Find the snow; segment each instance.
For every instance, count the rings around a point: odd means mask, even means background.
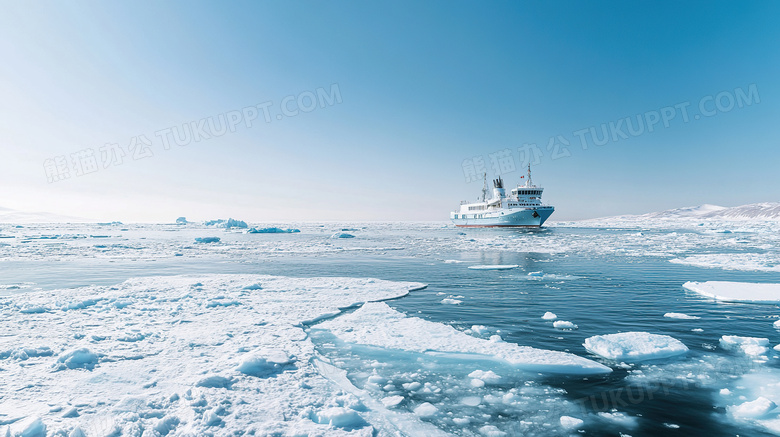
[[[579,329],[577,325],[569,321],[566,321],[558,320],[554,322],[553,323],[554,328],[564,330],[574,330]]]
[[[608,359],[631,362],[656,359],[666,358],[686,353],[688,349],[682,342],[667,335],[653,334],[646,332],[626,332],[614,334],[592,336],[585,340],[584,346],[590,352]]]
[[[470,266],[467,268],[474,270],[504,270],[513,269],[519,267],[519,265],[472,265],[474,266]]]
[[[742,301],[749,302],[780,302],[780,284],[772,283],[757,283],[737,282],[715,281],[709,281],[705,282],[686,282],[682,287],[695,292],[718,300],[738,302]]]
[[[545,320],[553,320],[557,319],[557,315],[555,313],[549,312],[545,312],[543,316],[541,318]]]
[[[700,319],[700,317],[696,316],[692,316],[682,313],[670,312],[664,314],[664,317],[669,318],[678,319],[691,320]]]
[[[766,338],[748,337],[723,335],[720,339],[720,345],[725,349],[739,351],[749,356],[761,356],[768,353],[769,340]]]
[[[391,308],[386,303],[370,303],[349,314],[323,322],[312,328],[327,330],[340,339],[348,343],[373,346],[387,349],[449,356],[467,360],[479,359],[495,360],[507,363],[521,369],[547,373],[582,374],[602,374],[611,372],[610,368],[590,360],[568,353],[537,349],[499,341],[491,341],[470,336],[447,325],[427,321],[419,318],[407,316]]]
[[[372,430],[358,401],[349,402],[331,380],[316,370],[314,345],[302,327],[309,322],[340,313],[340,309],[369,301],[400,297],[425,284],[357,278],[294,278],[260,275],[206,275],[134,278],[113,286],[93,286],[47,291],[30,291],[24,294],[0,297],[0,332],[4,332],[0,357],[4,385],[0,411],[22,418],[11,425],[11,435],[141,435],[132,430],[143,429],[169,435],[208,435],[217,427],[220,435],[252,434],[259,435],[344,435],[352,430]],[[26,304],[50,308],[47,313],[20,313],[17,308]],[[67,308],[67,302],[82,302],[101,296],[92,305]],[[208,306],[213,300],[236,301],[240,305]]]

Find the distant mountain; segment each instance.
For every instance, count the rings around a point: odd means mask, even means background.
[[[706,204],[694,207],[686,207],[638,215],[626,215],[611,218],[618,219],[630,220],[653,219],[672,219],[676,218],[703,219],[744,220],[780,220],[780,202],[766,202],[732,207],[728,207]]]
[[[75,217],[55,214],[47,212],[25,212],[14,210],[8,208],[0,207],[0,223],[10,224],[41,223],[86,223],[95,222],[95,220],[79,217]]]

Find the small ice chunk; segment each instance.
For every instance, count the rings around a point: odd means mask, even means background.
[[[351,234],[347,233],[334,233],[330,238],[334,239],[337,238],[343,239],[350,238],[355,238],[355,236]]]
[[[453,418],[452,420],[454,424],[460,426],[465,426],[467,425],[472,421],[468,418]]]
[[[221,240],[220,239],[219,237],[198,237],[194,239],[196,243],[208,244],[209,243],[217,243]]]
[[[501,381],[501,377],[499,375],[492,371],[475,370],[467,375],[472,378],[476,378],[481,380],[488,384],[497,384]]]
[[[470,381],[470,385],[475,388],[480,388],[485,386],[485,381],[482,380],[477,378],[475,378]]]
[[[414,391],[419,390],[422,386],[422,384],[416,381],[408,383],[406,383],[402,384],[402,386],[405,390],[410,391]]]
[[[725,349],[739,351],[749,356],[759,356],[764,355],[768,352],[769,340],[766,338],[731,336],[725,335],[720,338],[720,345]]]
[[[780,320],[778,320],[773,323],[774,328],[779,329],[780,329]]]
[[[732,393],[728,388],[724,388],[720,390],[719,393],[722,396],[728,396],[732,394]]]
[[[257,228],[255,227],[248,230],[247,233],[252,234],[276,233],[300,233],[300,229],[286,229],[275,227],[261,228]]]
[[[561,426],[567,429],[572,429],[580,427],[584,424],[583,420],[574,417],[568,416],[561,416],[560,419]]]
[[[696,332],[698,333],[703,332],[705,331],[701,328],[695,328],[691,329],[692,332]]]
[[[482,400],[481,397],[477,396],[469,396],[461,399],[461,404],[472,407],[475,407],[481,404]]]
[[[778,407],[774,402],[764,397],[760,397],[755,400],[743,403],[739,405],[726,408],[732,416],[739,418],[757,418],[765,415],[776,408]]]
[[[316,415],[317,423],[326,424],[332,427],[349,428],[360,427],[365,423],[358,413],[353,409],[342,407],[332,407],[319,411]]]
[[[414,409],[414,413],[418,416],[422,418],[426,418],[431,417],[437,414],[438,410],[435,406],[428,402],[424,402],[426,403],[421,404]]]
[[[772,348],[776,351],[780,352],[780,344],[779,344],[775,346]]]
[[[263,351],[245,356],[240,364],[237,368],[238,371],[246,375],[258,377],[262,377],[267,376],[282,370],[283,366],[290,363],[291,359],[284,351],[276,349]]]
[[[480,434],[486,437],[503,437],[507,436],[507,433],[500,430],[496,426],[492,425],[486,425],[478,429]]]
[[[549,312],[545,312],[544,314],[541,318],[545,320],[553,320],[557,319],[557,315],[554,313],[547,311]]]
[[[537,271],[533,272],[530,272],[526,275],[529,276],[539,277],[543,276],[543,272],[541,271]]]
[[[683,313],[669,312],[664,314],[664,317],[668,318],[681,319],[689,320],[700,319],[700,317],[696,316],[691,316]]]
[[[464,301],[460,300],[451,298],[446,298],[441,301],[442,304],[457,305],[462,303]]]
[[[487,327],[483,325],[472,325],[471,330],[475,333],[479,335],[482,335],[488,332],[488,327]]]
[[[565,329],[574,330],[579,329],[577,325],[569,321],[566,321],[558,320],[553,323],[554,328],[563,330]]]
[[[400,404],[404,399],[404,397],[399,395],[395,395],[397,396],[389,396],[382,399],[381,401],[384,406],[388,408],[394,407]]]
[[[22,437],[46,437],[47,433],[47,427],[42,421],[40,417],[32,416],[24,419],[15,425],[14,427],[17,431],[12,435]]]
[[[626,332],[617,334],[599,335],[587,338],[584,344],[585,348],[590,352],[609,359],[627,361],[629,362],[665,358],[685,353],[689,350],[683,343],[676,339],[667,335],[653,334],[646,332]]]
[[[468,267],[469,269],[478,270],[502,270],[513,269],[519,267],[518,265],[474,265]]]
[[[213,388],[223,388],[230,389],[232,385],[233,379],[218,375],[208,375],[197,382],[196,386],[200,387]]]
[[[610,412],[601,412],[597,413],[601,418],[622,426],[633,428],[637,426],[637,418],[635,417],[629,416],[624,413],[615,411]]]
[[[81,368],[92,370],[98,363],[99,356],[86,348],[79,348],[66,351],[59,355],[58,362],[62,366],[72,369]]]
[[[663,425],[668,428],[673,429],[679,429],[680,427],[680,425],[671,423],[664,423]]]

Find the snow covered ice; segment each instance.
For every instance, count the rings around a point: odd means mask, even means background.
[[[7,392],[0,403],[0,410],[19,418],[33,411],[71,411],[67,415],[49,413],[24,426],[32,436],[45,425],[47,432],[70,432],[79,426],[89,435],[99,432],[134,434],[137,430],[166,428],[179,434],[207,435],[214,426],[225,432],[284,433],[321,433],[369,426],[360,419],[360,408],[340,395],[309,363],[315,350],[300,324],[338,313],[340,309],[365,301],[400,297],[424,284],[348,278],[314,278],[304,279],[254,275],[208,275],[135,278],[118,285],[35,292],[1,298],[2,332],[15,334],[3,337],[2,369]],[[31,305],[47,309],[42,312],[23,312]]]
[[[704,283],[694,282],[686,282],[683,286],[687,289],[718,300],[740,302],[738,301],[753,302],[780,302],[780,284],[752,283],[746,283],[719,281],[709,281]]]
[[[608,359],[627,361],[639,361],[666,358],[686,353],[688,349],[683,343],[678,340],[666,335],[653,334],[645,332],[627,332],[623,333],[594,336],[586,339],[584,345],[587,350]]]

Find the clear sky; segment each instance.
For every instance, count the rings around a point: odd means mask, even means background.
[[[651,211],[708,203],[730,206],[780,199],[780,31],[778,2],[644,2],[303,1],[230,2],[4,1],[0,18],[0,207],[121,221],[171,221],[180,215],[196,220],[231,217],[251,221],[318,220],[445,220],[460,200],[478,197],[483,182],[473,180],[482,159],[489,178],[501,173],[509,185],[519,182],[521,161],[534,160],[534,182],[545,186],[545,201],[557,207],[552,221]]]

